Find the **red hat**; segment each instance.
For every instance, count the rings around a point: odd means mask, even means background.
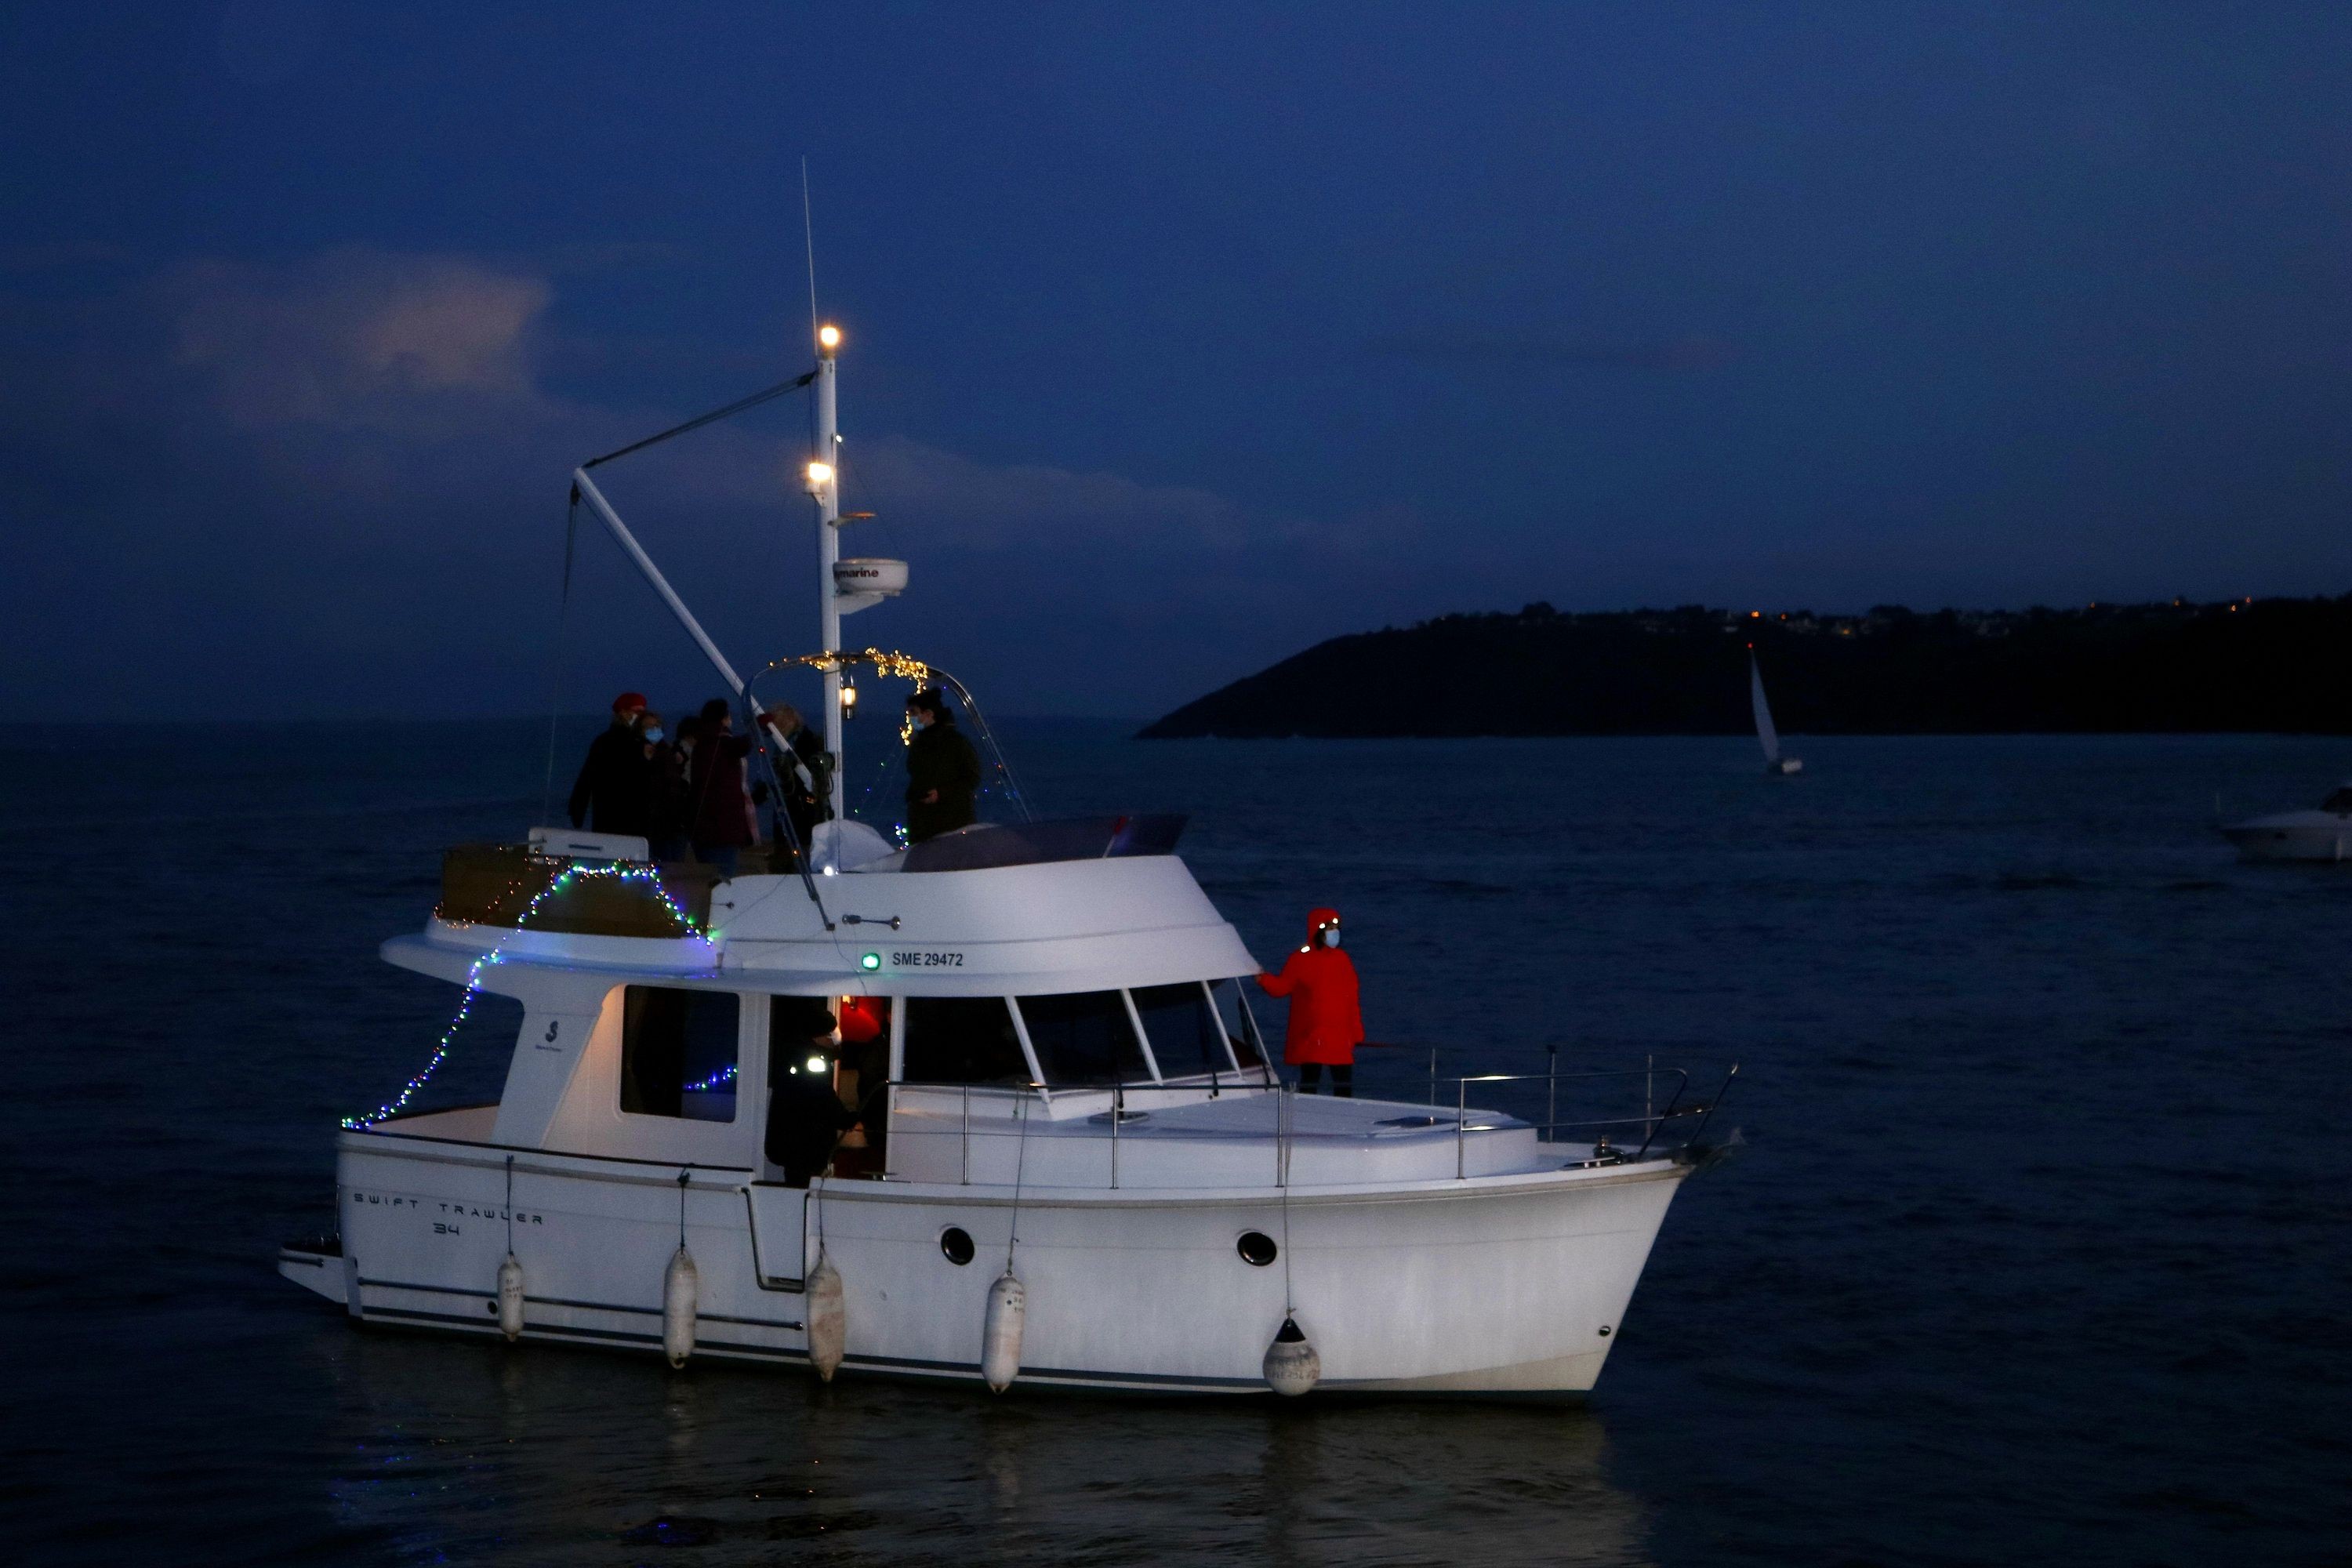
[[[630,691],[621,694],[614,700],[612,710],[615,714],[645,710],[647,705],[646,699],[640,693]]]
[[[1339,923],[1340,917],[1336,910],[1328,908],[1317,908],[1309,911],[1307,918],[1308,928],[1311,932],[1321,930],[1326,925]]]

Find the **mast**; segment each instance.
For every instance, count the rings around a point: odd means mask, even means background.
[[[836,352],[842,336],[836,327],[826,323],[817,330],[818,366],[814,389],[815,449],[806,468],[807,487],[817,507],[819,558],[820,631],[823,651],[830,655],[841,651],[841,611],[834,569],[839,558],[839,501]],[[824,672],[824,747],[833,763],[829,786],[832,815],[837,821],[844,813],[842,668],[837,663]]]

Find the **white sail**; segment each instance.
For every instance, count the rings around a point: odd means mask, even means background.
[[[1751,677],[1751,700],[1755,725],[1768,767],[1777,764],[1780,757],[1780,747],[1760,676],[1760,670],[1751,648],[1750,653]]]

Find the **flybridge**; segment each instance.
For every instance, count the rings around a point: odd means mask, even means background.
[[[904,593],[909,577],[906,562],[878,558],[842,558],[838,531],[848,523],[870,519],[872,513],[843,514],[839,507],[841,437],[837,422],[838,328],[827,323],[817,330],[818,363],[809,372],[580,465],[572,475],[572,502],[587,504],[734,694],[749,707],[762,757],[775,776],[796,773],[809,784],[806,769],[764,722],[765,710],[742,676],[728,659],[589,475],[590,469],[750,410],[793,391],[814,387],[815,449],[802,468],[805,489],[816,506],[819,547],[819,612],[823,653],[783,662],[811,665],[823,675],[824,752],[832,762],[827,790],[832,818],[845,819],[842,724],[856,701],[854,687],[845,687],[844,670],[858,657],[841,648],[841,618]],[[917,660],[866,651],[886,668],[892,660],[920,676],[931,673]],[[835,835],[835,858],[839,858],[840,836]]]
[[[383,955],[396,965],[502,994],[521,994],[537,985],[532,970],[625,969],[692,984],[725,986],[756,973],[775,989],[836,994],[998,994],[1009,989],[1077,993],[1118,983],[1149,985],[1250,974],[1258,967],[1237,933],[1203,894],[1181,859],[1160,855],[1056,861],[965,870],[948,875],[847,876],[826,887],[829,922],[800,893],[793,879],[772,875],[737,877],[710,889],[708,929],[688,932],[647,916],[601,922],[593,916],[616,912],[609,903],[583,919],[563,910],[505,930],[436,915],[423,932],[388,941]],[[496,964],[475,968],[486,946],[499,953]]]

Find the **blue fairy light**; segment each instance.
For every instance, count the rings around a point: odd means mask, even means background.
[[[657,869],[646,866],[617,863],[607,865],[570,865],[528,902],[517,918],[514,928],[471,964],[459,1006],[425,1066],[408,1080],[397,1096],[366,1117],[344,1117],[340,1126],[359,1131],[398,1114],[430,1079],[447,1055],[481,988],[482,974],[488,966],[504,962],[503,945],[524,929],[542,902],[562,892],[575,879],[599,877],[647,884],[688,937],[707,943],[709,940],[661,882]]]

